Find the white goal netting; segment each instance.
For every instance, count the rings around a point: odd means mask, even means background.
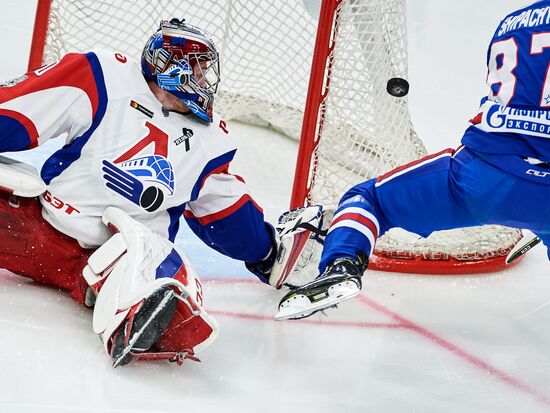
[[[295,139],[299,139],[305,107],[317,29],[320,0],[194,0],[124,1],[52,0],[44,58],[44,62],[55,60],[70,51],[83,51],[99,47],[108,47],[138,58],[146,40],[157,27],[161,19],[173,17],[183,18],[211,34],[220,53],[222,80],[216,101],[216,110],[228,119],[239,119],[271,127]],[[403,0],[327,0],[335,9],[335,22],[322,22],[320,27],[331,32],[331,46],[324,67],[314,69],[325,75],[324,87],[319,100],[319,119],[314,137],[318,145],[312,155],[308,200],[313,203],[335,204],[340,196],[352,185],[425,155],[426,150],[412,128],[406,98],[394,98],[386,92],[386,80],[396,76],[407,77],[406,12]],[[426,260],[440,263],[451,259],[459,262],[485,260],[503,256],[522,237],[519,230],[485,225],[486,227],[437,232],[425,239],[399,230],[392,230],[378,242],[377,251],[379,255],[407,260]]]

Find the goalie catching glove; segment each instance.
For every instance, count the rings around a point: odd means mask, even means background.
[[[246,263],[247,268],[266,282],[276,288],[280,288],[284,285],[291,288],[300,286],[314,280],[318,273],[317,269],[325,238],[334,210],[324,210],[320,204],[314,206],[297,208],[283,213],[280,217],[274,231],[274,247],[268,258],[257,263]]]
[[[181,363],[187,358],[198,360],[193,355],[214,341],[218,332],[217,322],[202,309],[202,290],[200,282],[188,259],[171,242],[152,232],[149,228],[137,222],[120,209],[108,207],[103,214],[103,222],[116,233],[91,255],[82,273],[93,293],[87,294],[87,305],[94,305],[93,329],[100,337],[107,353],[111,356],[114,367],[127,364],[135,359],[167,359]]]

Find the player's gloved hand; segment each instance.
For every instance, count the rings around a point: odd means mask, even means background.
[[[167,359],[180,363],[187,358],[199,360],[194,357],[195,352],[207,346],[216,338],[218,331],[217,323],[202,307],[202,290],[200,282],[188,259],[169,241],[154,233],[118,208],[108,207],[103,214],[103,222],[116,233],[103,245],[93,253],[83,271],[83,275],[96,297],[93,318],[93,331],[100,335],[107,353],[112,357],[114,366],[123,365],[137,358],[150,359]]]
[[[330,209],[325,210],[320,204],[314,206],[297,208],[286,212],[281,215],[275,228],[275,240],[276,248],[267,260],[257,263],[246,263],[247,268],[276,288],[283,286],[295,287],[303,285],[315,279],[318,274],[317,268],[321,255],[323,244],[334,210]]]
[[[0,156],[0,190],[21,197],[37,197],[46,191],[46,184],[43,182],[35,168],[24,163],[2,156]]]

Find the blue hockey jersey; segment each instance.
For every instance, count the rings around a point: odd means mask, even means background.
[[[471,120],[472,125],[467,130],[461,142],[475,151],[490,154],[505,154],[536,158],[550,163],[550,1],[543,0],[509,14],[500,23],[491,41],[487,56],[489,95],[482,99],[479,114]]]

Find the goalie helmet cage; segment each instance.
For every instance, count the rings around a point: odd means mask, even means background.
[[[29,70],[59,59],[67,52],[106,47],[139,58],[142,47],[162,18],[182,17],[211,34],[220,53],[222,80],[216,99],[216,110],[227,119],[238,119],[270,127],[300,141],[291,207],[317,203],[334,206],[346,190],[353,185],[425,155],[426,150],[411,126],[407,98],[395,98],[386,93],[386,82],[393,77],[407,77],[407,49],[405,0],[258,0],[173,0],[117,2],[78,0],[38,0]],[[424,239],[399,229],[393,229],[379,239],[369,268],[390,271],[437,274],[462,274],[493,271],[504,268],[506,254],[522,238],[519,230],[495,225],[437,232]]]

